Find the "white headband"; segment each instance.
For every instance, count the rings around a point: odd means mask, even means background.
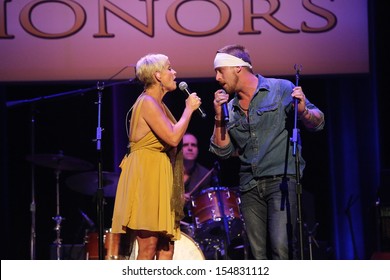
[[[232,66],[245,66],[251,68],[252,68],[252,65],[247,62],[246,62],[241,59],[229,54],[225,53],[217,53],[215,58],[214,61],[214,69],[219,68],[217,67]]]

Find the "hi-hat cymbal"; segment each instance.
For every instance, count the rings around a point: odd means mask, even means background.
[[[71,189],[80,193],[88,195],[93,195],[97,192],[98,186],[98,172],[96,171],[94,172],[87,172],[74,175],[68,178],[66,181],[67,186]],[[115,173],[107,172],[103,171],[102,174],[103,179],[102,180],[102,185],[105,197],[114,197],[116,194],[117,185],[119,177],[119,175]]]
[[[72,171],[80,170],[78,171],[90,170],[94,167],[92,163],[77,158],[71,157],[60,153],[58,154],[40,154],[30,155],[26,157],[27,160],[32,162],[35,164],[46,167],[55,169],[56,170],[68,170]]]

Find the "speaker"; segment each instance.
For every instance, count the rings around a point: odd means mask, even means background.
[[[53,243],[50,247],[50,259],[53,260],[58,260],[56,259],[65,260],[85,260],[86,258],[85,244],[62,244],[59,248],[59,257],[57,251],[57,246]]]

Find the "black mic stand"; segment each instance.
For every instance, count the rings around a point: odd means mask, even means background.
[[[98,98],[97,104],[98,106],[97,125],[96,134],[96,138],[93,140],[96,141],[96,145],[98,160],[98,177],[97,200],[98,229],[98,254],[100,260],[104,260],[105,256],[104,255],[104,207],[105,203],[103,185],[103,179],[102,156],[102,133],[104,130],[101,126],[101,117],[102,97],[104,88],[105,88],[104,82],[97,82]],[[111,87],[115,85],[126,83],[131,83],[137,79],[131,79],[124,82],[119,82],[108,84],[106,87]]]
[[[298,121],[298,99],[294,97],[294,125],[293,132],[291,140],[293,143],[293,156],[295,157],[296,175],[296,183],[297,205],[297,218],[299,234],[300,256],[302,260],[304,258],[303,247],[303,234],[302,215],[301,202],[302,190],[302,186],[300,180],[300,171],[299,152],[297,146],[297,144],[300,138],[299,136]],[[302,65],[294,64],[294,68],[296,71],[296,87],[299,83],[300,72],[302,69]]]
[[[30,256],[31,260],[35,260],[36,258],[36,213],[35,190],[35,165],[32,161],[31,164],[31,200],[30,208],[31,214],[31,222],[30,245]],[[34,102],[31,106],[31,155],[34,156],[35,154],[35,106]]]
[[[104,194],[102,182],[102,155],[101,146],[102,132],[103,130],[101,126],[101,112],[102,96],[102,92],[104,89],[104,83],[97,82],[98,98],[98,103],[97,101],[98,109],[97,121],[96,138],[94,141],[96,141],[96,146],[98,158],[98,177],[97,200],[97,209],[99,230],[98,233],[98,251],[99,259],[102,260],[104,259],[103,249],[104,247],[104,241],[103,237],[104,231]]]

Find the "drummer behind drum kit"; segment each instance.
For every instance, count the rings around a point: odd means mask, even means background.
[[[182,234],[180,240],[175,242],[174,260],[234,259],[246,259],[248,248],[245,235],[245,228],[239,208],[240,200],[238,193],[234,190],[224,187],[213,187],[201,191],[199,195],[191,197],[191,211],[192,223],[181,222]],[[72,157],[66,156],[61,152],[57,154],[44,154],[29,156],[26,159],[34,164],[54,169],[56,176],[56,193],[57,207],[56,216],[52,218],[56,223],[55,229],[56,233],[56,239],[53,243],[56,248],[56,259],[61,259],[62,254],[61,223],[64,218],[60,216],[59,183],[59,178],[62,171],[85,171],[94,168],[91,163]],[[115,234],[106,229],[104,235],[105,259],[111,260],[116,259],[136,259],[138,246],[134,238],[123,234]],[[86,195],[96,195],[98,175],[96,171],[75,174],[66,180],[69,188]],[[87,232],[84,239],[86,254],[86,259],[98,259],[98,235],[95,231]],[[105,197],[115,197],[119,174],[103,172],[103,188]]]

